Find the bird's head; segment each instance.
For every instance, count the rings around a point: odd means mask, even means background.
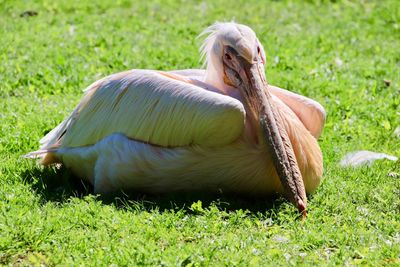
[[[222,89],[228,87],[239,90],[246,108],[247,116],[257,133],[259,143],[266,144],[273,160],[277,172],[287,196],[298,208],[304,215],[307,200],[303,181],[296,160],[293,149],[283,122],[281,111],[276,108],[268,87],[264,70],[265,58],[265,52],[254,31],[249,27],[231,22],[232,23],[215,23],[202,33],[208,35],[202,47],[202,55],[205,59],[207,66],[205,82]]]
[[[217,22],[205,30],[201,35],[208,35],[201,48],[202,56],[205,60],[207,67],[206,81],[220,88],[221,83],[238,89],[243,83],[243,64],[248,63],[259,63],[262,67],[265,63],[265,54],[264,49],[253,30],[247,26],[231,22],[229,23],[219,23]],[[219,75],[223,72],[223,76]]]

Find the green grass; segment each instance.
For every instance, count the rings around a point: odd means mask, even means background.
[[[400,140],[393,133],[400,124],[400,6],[398,1],[240,1],[236,3],[229,1],[127,1],[121,0],[95,1],[15,1],[0,0],[0,264],[17,265],[191,265],[197,266],[218,265],[266,266],[287,265],[400,265],[400,178],[390,177],[389,172],[400,173],[400,162],[377,162],[370,167],[355,169],[341,169],[338,164],[342,156],[350,151],[366,149],[400,156]],[[299,221],[294,207],[282,198],[261,200],[242,199],[226,196],[181,195],[163,196],[93,196],[91,188],[64,170],[42,169],[33,161],[21,158],[23,154],[38,148],[38,140],[69,114],[82,96],[81,90],[100,77],[131,68],[176,69],[200,67],[196,36],[207,26],[217,20],[233,19],[253,27],[267,52],[267,77],[270,83],[310,96],[324,105],[328,115],[326,127],[320,141],[324,156],[325,171],[323,183],[309,201],[309,217],[304,221]],[[39,15],[31,17],[19,17],[25,10],[35,10]],[[390,80],[390,86],[385,85],[384,79]]]

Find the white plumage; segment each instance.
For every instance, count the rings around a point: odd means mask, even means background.
[[[228,144],[236,140],[243,130],[245,117],[245,111],[243,105],[237,100],[227,96],[207,90],[206,84],[193,85],[189,81],[169,73],[144,70],[132,70],[127,72],[109,76],[95,83],[86,90],[86,94],[81,103],[71,116],[63,124],[68,125],[67,129],[60,128],[60,132],[65,130],[69,132],[62,138],[62,146],[69,147],[77,147],[95,144],[106,136],[116,132],[122,133],[135,140],[160,146],[173,147],[191,145],[219,146]],[[52,142],[42,143],[46,147],[52,146]]]
[[[254,194],[265,194],[284,191],[265,143],[258,142],[258,128],[251,121],[248,103],[239,89],[232,86],[233,81],[226,66],[221,62],[221,49],[228,46],[234,48],[241,59],[249,61],[259,58],[260,62],[265,63],[265,53],[254,32],[246,26],[233,23],[218,23],[204,31],[208,36],[202,47],[207,64],[207,70],[186,70],[167,72],[148,70],[132,70],[112,75],[100,80],[89,86],[82,101],[68,118],[41,140],[41,149],[31,154],[43,157],[42,164],[61,163],[78,175],[92,183],[96,192],[106,192],[122,189],[130,189],[151,192],[166,192],[180,190],[192,190],[227,191]],[[313,192],[319,184],[322,174],[322,155],[316,140],[322,131],[325,118],[325,113],[321,105],[310,99],[269,85],[273,104],[289,137],[307,192]]]

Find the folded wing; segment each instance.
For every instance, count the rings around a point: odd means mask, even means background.
[[[233,98],[214,91],[206,86],[195,85],[183,76],[176,74],[142,70],[132,70],[107,77],[93,84],[86,90],[86,94],[71,116],[62,123],[41,140],[42,150],[57,147],[74,147],[85,146],[94,144],[112,133],[122,133],[130,138],[155,145],[166,147],[174,147],[192,145],[219,146],[231,143],[240,137],[245,124],[245,111],[241,102]]]

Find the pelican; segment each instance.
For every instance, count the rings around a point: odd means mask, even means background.
[[[85,91],[85,95],[72,114],[43,138],[39,151],[30,152],[29,157],[40,157],[43,165],[62,164],[78,176],[90,182],[98,193],[127,190],[157,193],[176,191],[192,191],[231,192],[252,195],[284,194],[299,210],[302,214],[306,214],[307,194],[315,191],[321,180],[323,169],[323,159],[317,140],[322,131],[326,117],[324,108],[317,102],[304,96],[267,84],[264,67],[266,60],[264,49],[253,30],[247,26],[231,22],[213,24],[202,33],[206,38],[201,48],[202,56],[205,60],[206,70],[193,69],[170,71],[146,70],[135,69],[105,77],[89,86]]]

